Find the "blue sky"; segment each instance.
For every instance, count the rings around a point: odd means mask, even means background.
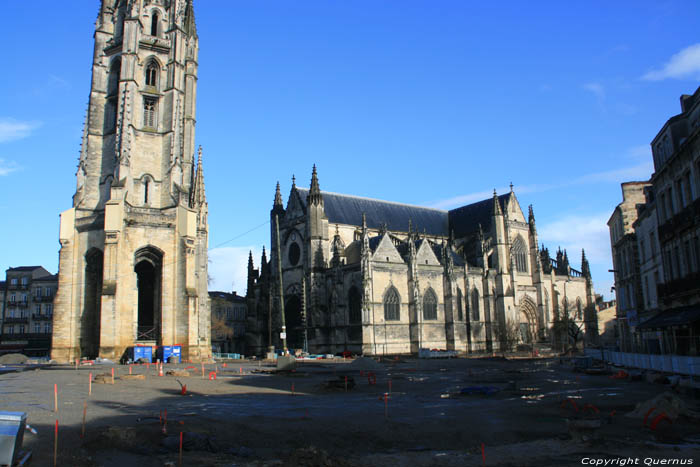
[[[652,171],[649,143],[668,118],[679,112],[679,95],[694,92],[700,82],[700,40],[697,31],[700,3],[693,1],[494,2],[381,0],[333,1],[197,0],[196,13],[200,42],[197,143],[202,145],[209,207],[212,289],[245,291],[246,252],[253,248],[257,266],[262,245],[269,247],[268,217],[278,179],[286,199],[294,173],[300,185],[308,186],[312,164],[317,163],[321,189],[447,209],[488,197],[494,188],[504,192],[512,181],[523,208],[533,203],[541,240],[552,250],[565,246],[577,268],[582,246],[591,260],[596,289],[610,298],[610,248],[606,222],[621,198],[620,181],[647,179]],[[88,99],[97,1],[72,0],[57,8],[54,2],[4,2],[0,26],[6,40],[4,73],[0,73],[0,210],[5,226],[0,231],[0,268],[39,264],[56,273],[58,254],[58,214],[71,206],[82,126]]]

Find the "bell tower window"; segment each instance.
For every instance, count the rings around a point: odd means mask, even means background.
[[[158,12],[153,12],[152,17],[151,26],[151,30],[150,35],[153,36],[158,36],[158,32],[159,16]]]
[[[157,127],[157,120],[156,116],[157,108],[157,99],[149,97],[144,97],[144,105],[143,109],[144,113],[144,127],[155,130]]]
[[[144,182],[144,204],[147,205],[148,205],[149,201],[149,186],[150,184],[148,179],[147,178]]]
[[[107,82],[107,98],[105,102],[104,122],[104,126],[103,130],[105,134],[114,133],[117,123],[117,99],[119,91],[119,86],[121,70],[121,64],[119,58],[113,62],[108,75]]]
[[[153,62],[150,62],[146,69],[145,84],[149,87],[157,88],[158,80],[158,76],[159,68],[157,64]]]

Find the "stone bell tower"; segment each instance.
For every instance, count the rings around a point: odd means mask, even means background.
[[[129,345],[183,345],[183,358],[195,360],[211,358],[210,315],[207,285],[208,208],[205,194],[201,147],[195,163],[195,113],[198,59],[198,40],[192,0],[102,0],[96,26],[89,108],[83,132],[73,207],[60,214],[59,288],[55,302],[52,358],[60,361],[99,356],[118,360]]]

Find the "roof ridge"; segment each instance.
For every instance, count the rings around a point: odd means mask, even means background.
[[[436,208],[432,208],[428,207],[399,202],[359,196],[321,190],[321,193],[324,194],[340,196],[351,198],[373,201],[401,206],[404,206],[413,208],[422,209],[443,213],[448,213],[449,211]],[[307,188],[303,188],[297,187],[297,190],[302,191],[308,192],[310,190]]]

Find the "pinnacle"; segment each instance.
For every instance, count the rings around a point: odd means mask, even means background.
[[[274,206],[281,206],[283,205],[283,201],[280,189],[280,184],[278,180],[276,187],[274,202]]]

